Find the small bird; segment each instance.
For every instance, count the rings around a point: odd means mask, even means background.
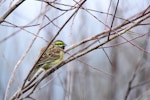
[[[54,41],[51,45],[50,45],[42,56],[39,60],[35,66],[33,70],[29,76],[28,81],[29,81],[34,77],[38,75],[38,74],[44,70],[47,70],[56,65],[60,63],[61,62],[62,62],[64,54],[64,53],[63,49],[64,50],[66,45],[63,41],[59,40]],[[40,56],[41,54],[46,49],[47,48],[45,47],[41,49]]]

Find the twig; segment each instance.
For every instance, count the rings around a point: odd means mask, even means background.
[[[20,0],[7,11],[6,12],[0,19],[0,24],[13,12],[18,6],[19,8],[19,5],[23,3],[23,2],[27,0]]]
[[[117,9],[119,5],[119,0],[117,2],[117,4],[115,9],[115,13],[113,14],[113,18],[111,24],[111,26],[109,30],[108,37],[108,41],[110,37],[111,29],[112,29],[115,18],[117,11]]]

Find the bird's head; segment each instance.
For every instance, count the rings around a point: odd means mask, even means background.
[[[58,46],[60,48],[64,49],[66,45],[63,41],[59,40],[55,40],[57,41],[54,41],[54,45]]]

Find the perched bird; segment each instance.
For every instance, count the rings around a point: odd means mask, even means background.
[[[33,70],[29,76],[28,80],[30,81],[33,77],[37,76],[37,73],[38,75],[41,71],[46,70],[47,70],[52,67],[60,63],[61,61],[62,63],[64,52],[65,51],[63,51],[66,45],[63,41],[59,40],[54,41],[50,46],[49,46],[40,59],[35,66]],[[46,48],[47,47],[45,47],[41,49],[41,51],[40,56]]]

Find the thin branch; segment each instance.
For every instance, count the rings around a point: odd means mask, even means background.
[[[7,11],[6,12],[0,19],[0,25],[3,21],[4,22],[5,19],[18,7],[20,6],[18,5],[20,5],[25,1],[27,0],[20,0]]]
[[[115,9],[115,13],[113,14],[113,18],[111,24],[111,26],[109,30],[108,37],[108,41],[110,37],[111,29],[112,29],[115,18],[117,11],[117,9],[119,5],[119,0],[117,2],[117,4]]]

